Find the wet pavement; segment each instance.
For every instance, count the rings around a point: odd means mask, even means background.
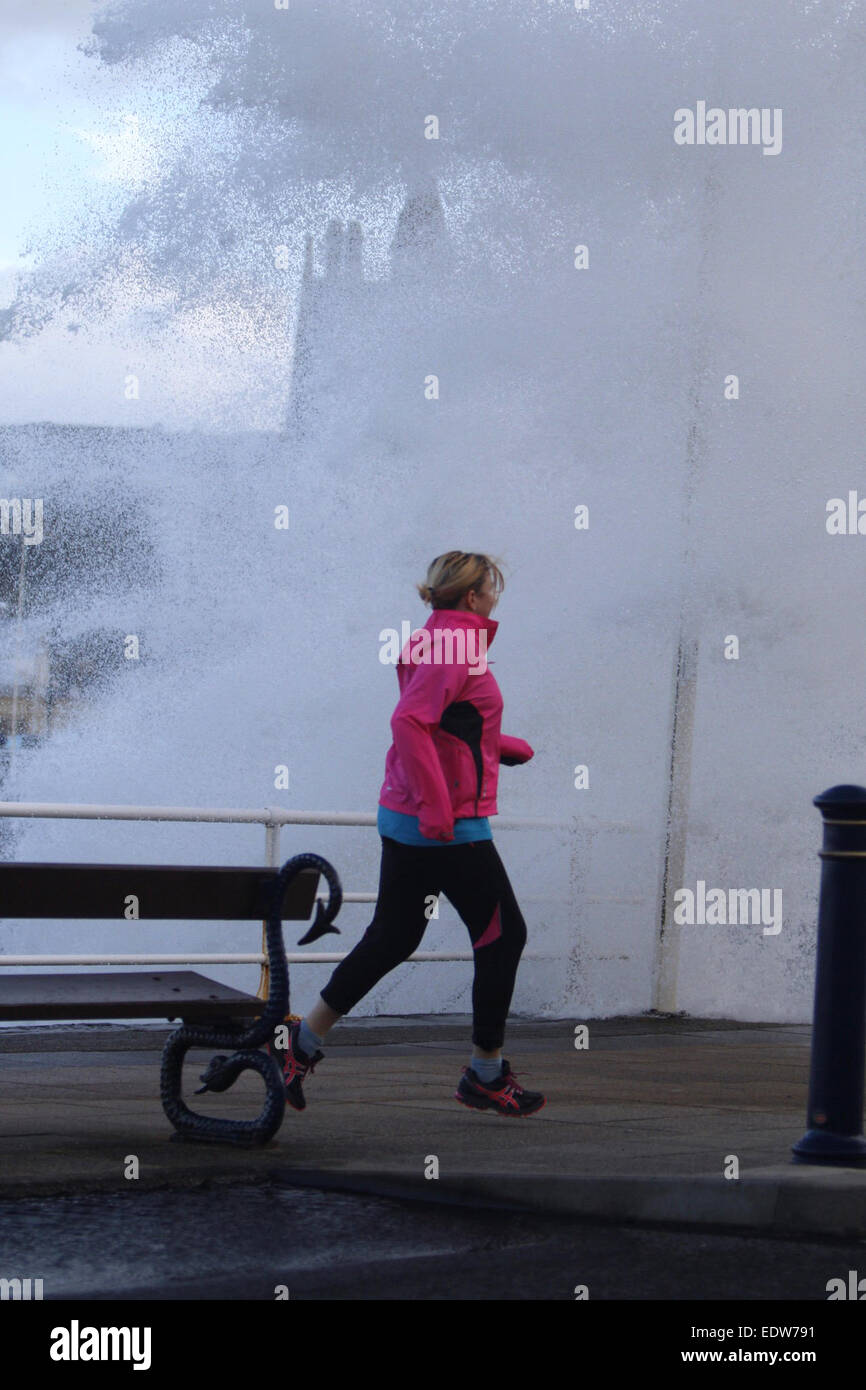
[[[528,1230],[556,1234],[556,1221],[584,1220],[677,1228],[685,1235],[778,1237],[856,1243],[866,1235],[866,1170],[792,1165],[790,1149],[804,1132],[811,1031],[804,1025],[760,1025],[660,1016],[589,1021],[589,1048],[574,1048],[575,1020],[510,1019],[505,1052],[523,1085],[544,1091],[548,1102],[537,1114],[518,1120],[468,1110],[454,1101],[454,1089],[469,1051],[470,1019],[460,1016],[344,1020],[329,1035],[325,1058],[305,1083],[308,1105],[302,1114],[289,1110],[277,1137],[260,1150],[174,1142],[157,1094],[164,1027],[82,1027],[0,1030],[0,1200],[103,1195],[105,1211],[129,1210],[130,1241],[144,1218],[142,1201],[163,1189],[186,1190],[192,1212],[199,1189],[227,1185],[250,1194],[257,1183],[273,1192],[304,1188],[295,1215],[346,1212],[347,1197],[397,1200],[404,1212],[421,1213],[417,1203],[505,1203],[533,1217]],[[259,1080],[248,1072],[229,1093],[190,1101],[207,1113],[251,1116],[260,1104]],[[217,1198],[188,1238],[194,1251],[208,1248],[210,1227],[221,1220]],[[426,1214],[406,1215],[408,1239],[431,1238]],[[211,1054],[202,1051],[185,1070],[187,1097]],[[364,1228],[348,1216],[340,1224],[335,1247]],[[496,1267],[518,1267],[531,1256],[519,1244]],[[434,1244],[407,1260],[454,1261]],[[181,1264],[180,1282],[217,1277]],[[489,1228],[495,1250],[510,1248],[495,1220]],[[96,1295],[113,1285],[97,1273],[87,1276]],[[475,1246],[458,1233],[454,1238],[471,1265]],[[437,1234],[453,1219],[439,1210]],[[330,1190],[329,1206],[321,1207],[317,1190]],[[301,1258],[288,1235],[280,1247]],[[506,1230],[524,1230],[515,1214]],[[757,1287],[773,1283],[767,1271]]]
[[[196,1191],[127,1192],[116,1196],[92,1195],[0,1202],[0,1275],[43,1280],[44,1300],[465,1300],[470,1299],[574,1301],[579,1286],[590,1300],[827,1300],[827,1281],[854,1268],[866,1273],[866,1242],[798,1241],[675,1230],[627,1228],[540,1214],[399,1201],[378,1197],[263,1184],[252,1186],[211,1185]]]

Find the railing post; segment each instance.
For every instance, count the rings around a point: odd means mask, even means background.
[[[280,848],[280,823],[273,821],[265,821],[266,838],[265,843],[265,862],[268,867],[280,868],[279,856]]]
[[[792,1162],[866,1167],[866,1139],[863,1134],[864,1063],[866,1059],[866,788],[840,784],[813,798],[824,820],[812,1045],[806,1133],[792,1149]]]
[[[268,867],[279,869],[280,865],[280,822],[273,820],[265,820],[265,862]],[[259,985],[257,991],[258,996],[264,999],[269,998],[270,976],[268,963],[261,966]],[[266,952],[266,921],[262,923],[262,950]],[[289,999],[291,988],[290,969],[287,965]],[[287,1002],[287,1011],[290,1006]]]

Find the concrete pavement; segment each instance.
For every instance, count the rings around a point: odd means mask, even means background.
[[[811,1029],[806,1025],[760,1025],[657,1015],[589,1022],[589,1048],[574,1048],[575,1020],[510,1019],[505,1052],[522,1084],[545,1092],[548,1104],[534,1116],[515,1120],[467,1110],[452,1097],[469,1052],[470,1019],[452,1016],[344,1020],[330,1034],[325,1058],[304,1084],[309,1106],[302,1114],[288,1109],[279,1135],[261,1150],[174,1142],[158,1096],[159,1056],[167,1027],[81,1025],[0,1031],[0,1197],[140,1189],[261,1180],[480,1204],[493,1202],[605,1220],[845,1237],[866,1235],[866,1170],[792,1165],[790,1147],[804,1133]],[[259,1107],[258,1078],[246,1073],[228,1094],[194,1098],[204,1113],[251,1116]],[[211,1053],[188,1057],[185,1094],[189,1095]],[[740,1177],[725,1178],[736,1158]],[[439,1178],[426,1177],[436,1159]]]

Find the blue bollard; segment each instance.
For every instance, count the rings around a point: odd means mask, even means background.
[[[793,1162],[858,1167],[866,1166],[866,1139],[863,1134],[864,1066],[866,1062],[866,788],[840,784],[813,798],[824,820],[813,1025],[806,1134],[792,1148]]]

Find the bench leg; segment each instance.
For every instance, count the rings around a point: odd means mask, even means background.
[[[324,876],[330,889],[326,907],[318,903],[315,921],[304,941],[336,928],[329,926],[341,907],[342,891],[339,878],[327,859],[306,851],[285,861],[272,886],[266,930],[270,990],[259,1017],[246,1026],[219,1020],[182,1025],[171,1034],[164,1047],[161,1072],[161,1097],[164,1110],[177,1131],[171,1138],[251,1146],[264,1144],[275,1135],[283,1120],[286,1102],[284,1078],[275,1057],[257,1050],[272,1037],[287,1013],[289,996],[288,970],[283,939],[281,910],[286,887],[299,872],[312,868]],[[263,1109],[255,1121],[241,1121],[196,1115],[186,1106],[181,1095],[182,1066],[186,1052],[193,1046],[235,1048],[231,1056],[216,1055],[201,1078],[205,1084],[200,1090],[225,1091],[245,1069],[256,1070],[264,1079],[266,1091]]]
[[[198,1036],[195,1028],[183,1026],[170,1035],[163,1050],[161,1074],[161,1097],[164,1111],[177,1131],[170,1137],[201,1142],[230,1143],[244,1147],[259,1146],[269,1141],[278,1132],[284,1116],[286,1100],[283,1077],[276,1059],[261,1051],[249,1049],[236,1051],[230,1057],[218,1056],[213,1058],[201,1079],[205,1083],[196,1094],[209,1090],[221,1092],[229,1088],[244,1070],[256,1070],[263,1078],[266,1090],[263,1109],[255,1120],[237,1120],[204,1116],[191,1111],[181,1097],[181,1080],[184,1057],[191,1047],[206,1045],[212,1041],[231,1047],[231,1033],[225,1033],[218,1041],[212,1032],[206,1041]]]

